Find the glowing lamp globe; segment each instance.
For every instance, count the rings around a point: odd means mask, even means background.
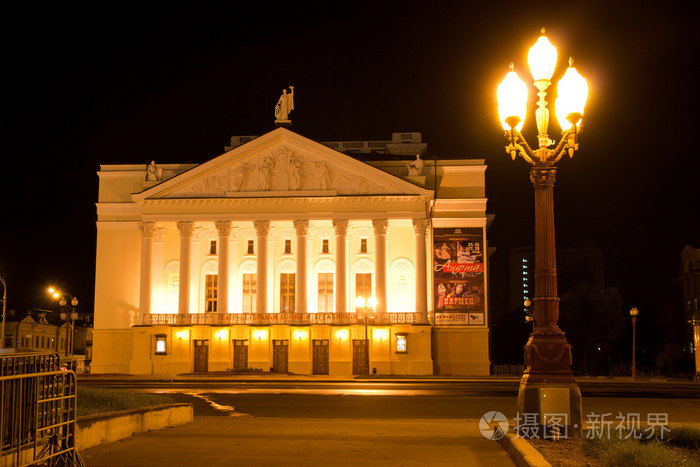
[[[557,90],[558,97],[555,101],[554,109],[561,128],[564,130],[571,128],[574,124],[580,126],[588,94],[588,85],[586,80],[577,71],[573,66],[570,66],[563,77],[558,83]]]
[[[549,81],[553,74],[556,66],[557,58],[557,53],[556,49],[549,41],[546,36],[542,35],[533,46],[529,49],[528,58],[528,62],[531,73],[535,81]]]
[[[504,130],[509,131],[513,127],[519,131],[522,129],[526,115],[528,90],[526,83],[520,79],[514,71],[510,71],[506,76],[502,83],[498,86],[497,93],[499,118],[502,124]],[[518,120],[513,120],[514,116]]]

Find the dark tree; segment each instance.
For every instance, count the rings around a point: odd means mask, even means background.
[[[616,287],[602,287],[587,283],[579,283],[578,285],[561,296],[559,326],[566,334],[568,340],[572,347],[574,370],[576,374],[609,374],[611,369],[611,362],[615,361],[613,354],[618,340],[624,331],[625,317],[622,308],[622,299]]]

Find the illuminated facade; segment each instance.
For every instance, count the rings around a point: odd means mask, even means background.
[[[412,161],[385,160],[366,163],[282,128],[233,146],[223,154],[203,164],[121,165],[102,166],[99,172],[93,373],[171,374],[251,368],[301,374],[489,374],[485,227],[484,160]],[[377,297],[377,307],[366,313],[356,306],[356,297]]]

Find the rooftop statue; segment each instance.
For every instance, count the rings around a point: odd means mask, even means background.
[[[290,86],[290,93],[288,94],[286,89],[283,90],[283,92],[278,101],[275,108],[275,116],[277,120],[289,120],[289,114],[294,108],[294,86]]]
[[[151,163],[147,165],[146,177],[146,181],[161,181],[163,174],[163,169],[156,166],[155,161],[151,161]]]
[[[416,160],[406,164],[408,169],[408,176],[419,176],[423,175],[423,171],[424,165],[423,161],[420,158],[420,154],[416,155]]]

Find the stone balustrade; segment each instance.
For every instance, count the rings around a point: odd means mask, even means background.
[[[364,324],[363,315],[359,313],[226,313],[194,313],[190,314],[148,314],[143,316],[143,325],[148,326],[164,325],[177,326],[204,325],[224,326],[237,325],[271,325],[276,324],[299,325],[331,324],[338,325],[345,325]],[[377,314],[368,314],[368,324],[377,325],[406,324],[420,324],[420,313],[391,313]]]

